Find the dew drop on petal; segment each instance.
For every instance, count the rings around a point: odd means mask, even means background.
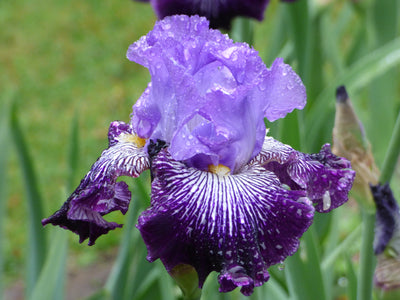
[[[326,191],[323,196],[323,210],[329,210],[329,209],[331,206],[331,199],[329,191]]]

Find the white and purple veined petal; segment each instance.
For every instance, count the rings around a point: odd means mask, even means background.
[[[332,154],[329,144],[324,145],[319,153],[313,154],[307,154],[296,151],[291,147],[276,140],[271,137],[266,137],[263,147],[259,155],[253,159],[251,163],[260,164],[264,166],[266,170],[273,172],[280,180],[284,184],[288,186],[293,190],[305,190],[307,196],[315,205],[315,209],[319,212],[328,212],[340,206],[346,202],[354,180],[355,175],[355,171],[351,169],[351,163],[346,159]]]
[[[103,234],[122,225],[112,222],[108,222],[101,217],[111,212],[118,210],[125,214],[128,210],[131,194],[126,183],[122,181],[118,182],[116,181],[119,176],[126,176],[137,177],[145,170],[149,168],[150,164],[147,153],[144,149],[144,141],[135,135],[129,125],[119,121],[111,122],[109,130],[109,147],[103,151],[101,155],[81,182],[77,188],[58,211],[48,218],[42,220],[43,225],[50,224],[57,225],[70,230],[78,234],[81,242],[89,238],[89,245],[93,245],[98,237]]]
[[[284,188],[277,177],[271,172],[256,164],[246,166],[236,175],[220,175],[188,167],[184,163],[174,160],[165,148],[154,159],[152,163],[153,175],[151,207],[139,216],[138,227],[148,249],[148,260],[153,261],[160,258],[168,271],[179,264],[188,264],[193,266],[198,273],[200,288],[211,271],[219,272],[220,291],[227,292],[240,287],[243,294],[250,295],[254,287],[262,285],[269,277],[267,270],[270,266],[279,263],[298,249],[299,239],[312,223],[314,208],[303,191],[291,191]]]

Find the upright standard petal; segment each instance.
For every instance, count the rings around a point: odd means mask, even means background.
[[[138,177],[140,173],[149,168],[149,161],[147,153],[144,150],[144,141],[135,135],[128,124],[116,121],[111,123],[109,130],[109,148],[103,151],[100,158],[94,163],[91,169],[77,188],[58,211],[48,218],[42,221],[43,225],[50,224],[57,225],[70,230],[78,234],[82,242],[89,237],[89,245],[93,245],[98,237],[117,227],[121,227],[122,225],[104,220],[102,216],[114,211],[118,210],[125,214],[128,209],[129,203],[131,198],[131,194],[125,182],[115,182],[119,176],[125,176]]]
[[[227,292],[239,286],[243,294],[250,295],[254,287],[261,285],[269,279],[267,268],[282,261],[297,250],[301,236],[311,224],[314,210],[304,191],[292,191],[285,189],[274,174],[257,165],[245,166],[240,173],[235,175],[221,175],[186,167],[184,163],[173,160],[165,148],[154,159],[152,167],[155,178],[152,185],[152,206],[139,217],[138,227],[148,248],[148,260],[153,261],[160,258],[168,271],[179,264],[189,264],[195,268],[199,276],[199,285],[202,286],[208,274],[213,271],[219,272],[220,291]]]
[[[164,140],[170,145],[169,150],[174,159],[184,161],[190,166],[205,170],[211,164],[215,165],[222,164],[228,167],[235,173],[261,150],[265,134],[264,116],[272,121],[282,117],[296,108],[302,109],[306,101],[305,88],[297,74],[279,58],[274,62],[271,69],[267,69],[256,51],[243,43],[235,43],[217,30],[209,30],[207,19],[196,16],[172,16],[158,22],[149,34],[130,46],[127,53],[127,58],[148,68],[153,80],[137,103],[133,106],[134,129],[141,137]]]
[[[268,170],[275,173],[282,182],[287,185],[293,190],[304,190],[309,198],[316,206],[317,212],[328,212],[344,204],[348,199],[348,194],[351,189],[354,179],[355,173],[351,168],[350,162],[347,159],[333,155],[328,144],[324,145],[319,153],[315,154],[305,154],[297,151],[289,146],[277,141],[270,137],[266,137],[262,150],[252,163],[261,164]]]

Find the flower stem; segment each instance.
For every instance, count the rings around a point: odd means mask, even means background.
[[[373,250],[374,229],[375,225],[375,213],[365,210],[362,213],[362,237],[360,255],[360,264],[358,280],[357,296],[357,300],[369,300],[372,298],[373,278],[373,274],[375,269],[376,259]]]
[[[357,300],[366,300],[371,299],[372,294],[373,282],[372,284],[376,260],[373,250],[373,245],[375,221],[375,214],[372,212],[365,211],[363,213],[362,241],[360,255],[360,262],[359,279],[357,295]],[[381,171],[380,182],[389,182],[395,169],[400,152],[400,112],[399,112],[393,132]]]
[[[390,182],[393,173],[395,169],[400,152],[400,110],[395,124],[395,125],[391,139],[388,148],[383,164],[381,172],[380,181],[382,183]]]

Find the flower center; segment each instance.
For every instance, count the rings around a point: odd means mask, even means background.
[[[227,166],[220,164],[216,165],[212,165],[212,164],[208,166],[208,171],[221,176],[229,175],[231,170]]]
[[[135,144],[138,148],[143,148],[146,142],[146,139],[141,138],[135,134],[128,134],[124,133],[119,136],[118,135],[118,140],[122,142],[126,142]]]

